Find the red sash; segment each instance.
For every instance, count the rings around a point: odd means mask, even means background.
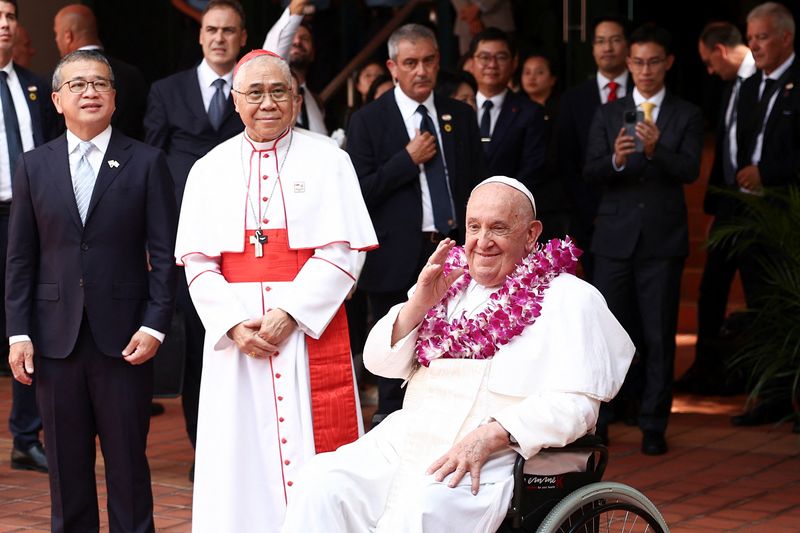
[[[331,451],[358,438],[358,425],[346,313],[342,304],[318,341],[306,335],[306,345],[308,351],[312,414],[316,453]],[[313,254],[313,250],[289,250],[287,230],[281,229],[264,231],[268,241],[263,246],[263,257],[256,258],[249,240],[255,231],[247,230],[245,234],[245,251],[241,253],[223,253],[221,259],[221,272],[228,282],[291,282],[305,263]]]

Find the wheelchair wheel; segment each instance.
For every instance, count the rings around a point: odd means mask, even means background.
[[[669,533],[669,528],[660,513],[652,502],[640,492],[626,485],[612,482],[598,482],[586,486],[575,491],[558,503],[545,518],[536,533],[604,533],[608,532],[655,533]]]

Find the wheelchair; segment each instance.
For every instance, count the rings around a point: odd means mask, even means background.
[[[657,508],[644,494],[624,484],[601,481],[608,459],[608,450],[596,435],[587,435],[564,447],[547,449],[547,453],[589,453],[586,471],[544,476],[524,473],[525,458],[518,456],[514,468],[514,489],[510,509],[504,522],[498,533],[602,533],[615,531],[637,533],[669,533],[669,528]]]

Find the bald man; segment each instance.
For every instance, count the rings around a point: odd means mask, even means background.
[[[115,75],[116,108],[111,125],[139,141],[144,139],[143,124],[148,89],[148,85],[139,69],[106,53],[99,38],[96,18],[90,8],[80,4],[69,4],[58,11],[54,19],[54,27],[55,41],[61,57],[78,49],[97,50],[105,56],[112,68]]]

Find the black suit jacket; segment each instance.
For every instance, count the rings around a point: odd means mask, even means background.
[[[798,182],[798,172],[800,172],[800,62],[797,58],[777,82],[777,97],[769,115],[766,120],[761,156],[758,166],[763,186],[782,186]],[[737,142],[740,148],[737,154],[740,169],[751,164],[758,133],[758,125],[761,115],[765,112],[765,108],[759,104],[758,91],[763,76],[760,70],[743,82],[738,105]]]
[[[149,94],[144,124],[146,142],[165,151],[172,178],[174,182],[176,199],[180,207],[187,177],[191,168],[197,160],[207,154],[215,146],[241,132],[244,126],[234,108],[231,96],[227,99],[224,119],[218,131],[213,129],[203,103],[196,67],[177,73],[154,83]]]
[[[561,96],[556,126],[556,152],[559,169],[571,202],[582,224],[588,227],[592,225],[599,201],[599,190],[582,179],[583,167],[585,161],[590,126],[596,111],[601,105],[601,99],[595,75],[570,89]],[[625,94],[631,94],[634,85],[629,75]]]
[[[389,91],[378,99],[355,112],[350,121],[347,150],[355,167],[363,195],[379,240],[379,249],[369,252],[359,282],[361,288],[368,291],[387,292],[408,289],[417,275],[416,268],[421,250],[422,205],[418,166],[414,164],[405,148],[410,140],[393,92]],[[450,188],[455,205],[457,221],[460,233],[463,238],[466,203],[471,189],[486,176],[484,154],[480,142],[474,111],[467,105],[452,99],[435,95],[434,102],[437,112]]]
[[[168,170],[162,152],[113,131],[90,201],[85,227],[81,222],[73,190],[65,135],[23,155],[14,177],[6,276],[6,304],[8,335],[30,335],[39,356],[62,359],[73,351],[85,310],[96,345],[108,356],[119,357],[135,331],[142,325],[167,333],[170,324],[175,287],[174,244],[177,216]]]
[[[713,189],[724,188],[731,188],[725,181],[723,167],[723,159],[731,156],[724,153],[726,129],[725,122],[726,115],[735,81],[726,82],[724,86],[722,97],[720,104],[719,116],[716,127],[714,159],[709,176],[708,185],[704,198],[703,206],[704,212],[710,215],[716,215],[721,208],[721,204],[725,204],[729,203],[728,198],[718,193]],[[722,207],[722,211],[726,211],[725,207]]]
[[[145,112],[148,90],[148,85],[139,69],[132,65],[109,55],[101,51],[108,61],[114,74],[115,80],[116,100],[115,98],[116,109],[112,117],[111,124],[125,134],[137,140],[144,140],[143,120]]]
[[[55,138],[59,133],[61,128],[57,113],[51,99],[51,85],[45,80],[24,67],[14,64],[14,68],[25,96],[30,114],[34,145],[39,146]],[[14,169],[10,169],[13,175]]]
[[[616,172],[612,165],[614,143],[623,124],[623,112],[636,109],[631,95],[598,108],[589,133],[586,160],[583,175],[587,182],[602,187],[592,243],[592,252],[612,258],[651,257],[680,257],[688,254],[688,235],[687,214],[683,186],[698,179],[703,138],[703,121],[700,109],[667,92],[660,109],[656,124],[661,132],[653,157],[649,160],[641,153],[631,154],[623,171]]]
[[[490,175],[503,175],[520,180],[536,195],[538,186],[542,185],[546,180],[544,169],[547,146],[547,135],[544,117],[544,107],[531,101],[527,96],[508,90],[489,143],[484,143],[487,162],[487,170]],[[480,118],[483,111],[479,109],[478,114]]]

